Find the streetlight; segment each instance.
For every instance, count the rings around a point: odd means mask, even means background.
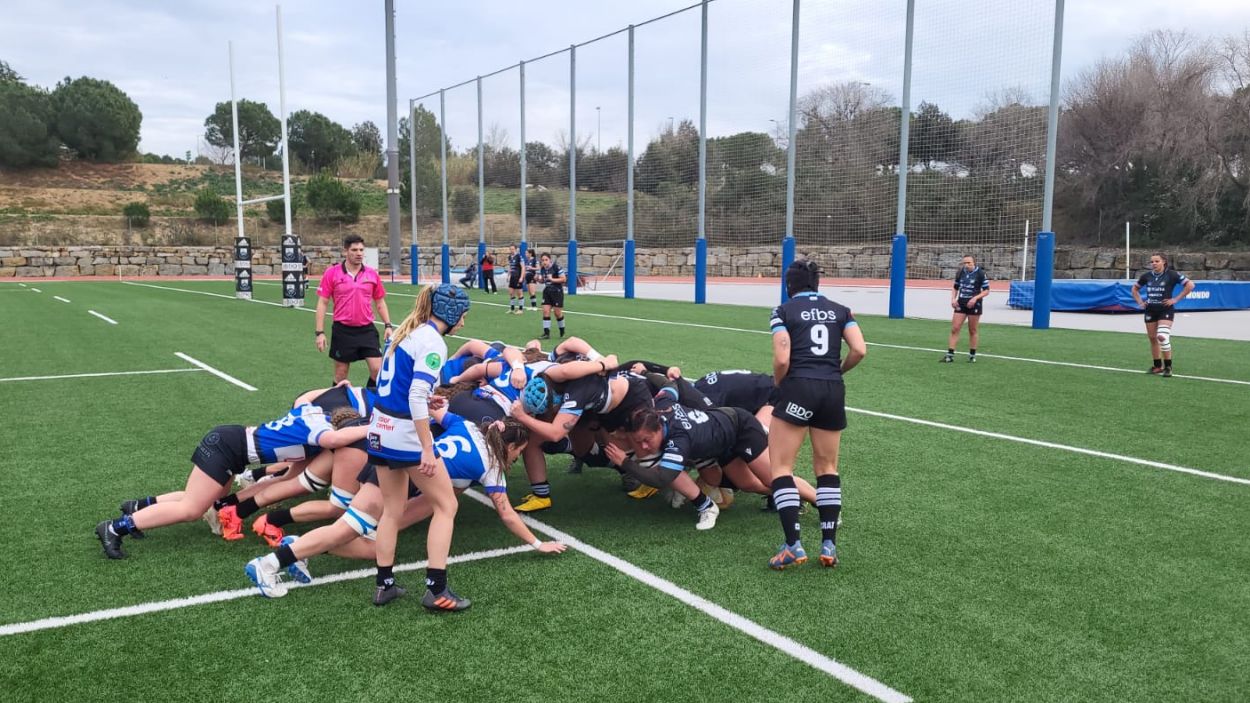
[[[597,150],[600,154],[602,152],[601,145],[601,107],[596,105],[597,121]]]
[[[673,131],[673,127],[674,117],[669,115],[668,119],[669,123],[668,127],[668,131],[671,133]]]

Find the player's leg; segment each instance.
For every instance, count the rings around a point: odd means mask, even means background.
[[[1149,373],[1157,374],[1162,373],[1163,362],[1161,346],[1157,334],[1160,321],[1154,320],[1145,322],[1145,330],[1149,341],[1153,363]]]
[[[958,311],[953,313],[950,334],[948,340],[948,349],[942,361],[948,363],[953,362],[954,352],[957,347],[960,334],[967,315]]]
[[[376,588],[373,600],[375,605],[382,605],[405,593],[404,589],[396,584],[393,574],[393,569],[399,529],[399,518],[407,501],[409,477],[408,471],[383,465],[378,465],[377,474],[383,505],[382,513],[376,524]]]
[[[562,339],[565,335],[565,327],[563,310],[562,305],[556,305],[553,310],[555,319],[556,319],[559,333],[559,335]]]
[[[113,520],[106,520],[97,524],[96,533],[106,556],[113,560],[126,557],[121,547],[123,537],[129,535],[142,538],[145,530],[196,520],[226,489],[228,474],[212,475],[194,465],[180,499],[150,504],[130,514],[124,514]]]
[[[806,562],[807,558],[800,541],[799,513],[800,496],[794,477],[794,463],[807,432],[807,427],[793,424],[781,417],[774,416],[768,438],[772,497],[781,521],[785,542],[779,551],[769,562],[770,567],[778,570]]]
[[[1160,351],[1163,362],[1164,369],[1162,375],[1169,378],[1172,374],[1172,336],[1171,332],[1173,320],[1164,318],[1157,323],[1155,339]]]
[[[811,432],[813,459],[813,466],[817,480],[817,506],[820,517],[822,544],[821,564],[830,567],[837,565],[836,548],[836,532],[842,504],[841,491],[841,481],[838,471],[838,458],[840,446],[841,430],[828,430],[812,427]]]
[[[522,454],[526,475],[531,487],[529,492],[515,509],[520,512],[533,512],[550,508],[552,504],[548,479],[546,455],[541,442],[530,442]]]
[[[551,315],[551,307],[545,300],[542,309],[542,327],[543,331],[540,339],[550,339]]]
[[[380,371],[382,359],[380,355],[378,356],[369,356],[365,357],[365,361],[368,368],[370,385],[376,385],[377,376]]]
[[[980,314],[970,314],[966,316],[969,334],[969,362],[975,362],[976,358],[976,351],[978,347],[979,339],[979,326]]]
[[[427,476],[414,467],[408,469],[408,477],[430,503],[433,511],[429,523],[427,534],[427,547],[426,592],[422,599],[422,605],[428,609],[438,611],[460,611],[470,607],[470,601],[457,595],[447,585],[447,563],[458,505],[458,501],[449,476],[445,470],[436,470],[433,476]],[[405,506],[401,505],[394,509],[396,525],[403,514]],[[388,500],[387,509],[392,510]]]

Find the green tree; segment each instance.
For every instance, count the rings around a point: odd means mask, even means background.
[[[473,222],[477,218],[479,205],[478,194],[476,187],[456,187],[452,192],[450,206],[453,218],[456,222],[464,224]]]
[[[134,154],[139,141],[142,115],[137,105],[122,91],[110,82],[86,77],[71,80],[67,77],[59,83],[52,94],[53,108],[55,112],[55,132],[66,145],[83,157],[94,161],[117,162]]]
[[[24,80],[7,62],[0,60],[0,84],[19,83],[23,83]]]
[[[0,165],[19,168],[33,166],[56,166],[60,141],[53,132],[52,126],[53,116],[51,99],[45,91],[16,81],[8,82],[0,80],[0,125]],[[8,69],[7,65],[1,65],[0,72]]]
[[[147,204],[140,202],[133,202],[126,204],[123,208],[123,216],[129,219],[130,224],[136,227],[146,227],[150,220],[151,215],[150,210]]]
[[[238,102],[239,138],[239,146],[242,157],[266,157],[273,154],[280,140],[281,124],[264,103],[241,98]],[[233,148],[233,125],[231,105],[229,101],[217,103],[213,113],[205,119],[205,140],[211,145],[223,148]]]
[[[544,227],[551,227],[555,225],[557,212],[555,200],[551,192],[546,190],[534,190],[526,193],[526,218],[529,225]],[[515,209],[516,214],[520,216],[520,200],[518,199]]]
[[[327,168],[307,180],[304,190],[305,199],[318,218],[322,220],[340,219],[350,222],[358,221],[361,205],[361,200],[359,195],[334,176]]]
[[[322,114],[302,109],[292,114],[288,120],[288,142],[292,155],[296,157],[309,168],[318,171],[335,166],[338,161],[354,153],[356,149],[350,131]]]
[[[194,209],[200,219],[219,225],[229,220],[231,205],[226,201],[211,188],[204,188],[198,192],[194,204]]]
[[[377,125],[370,120],[354,125],[351,131],[351,138],[357,152],[372,155],[381,155],[383,150],[383,140],[382,135]]]
[[[282,200],[271,200],[266,203],[266,209],[267,215],[270,221],[281,223],[285,222],[285,208]],[[298,201],[293,195],[291,201],[291,217],[292,221],[296,220],[298,208]]]

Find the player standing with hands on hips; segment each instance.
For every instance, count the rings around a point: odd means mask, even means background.
[[[541,255],[541,264],[538,274],[539,282],[544,284],[542,305],[543,323],[543,333],[540,339],[550,339],[551,316],[553,309],[558,325],[559,335],[562,339],[565,334],[565,328],[563,311],[564,293],[564,285],[567,280],[567,275],[553,260],[549,252]]]
[[[864,359],[867,350],[863,335],[849,308],[829,300],[818,292],[820,270],[814,261],[797,259],[784,274],[790,300],[773,309],[771,320],[774,378],[778,386],[768,440],[772,474],[772,497],[781,520],[785,542],[769,562],[770,568],[780,570],[807,562],[807,556],[801,544],[799,520],[800,496],[794,478],[794,464],[805,436],[810,434],[822,541],[819,563],[826,567],[837,566],[836,531],[842,503],[838,459],[842,431],[847,426],[843,375]],[[843,340],[849,349],[845,359],[840,358]]]
[[[979,322],[982,311],[982,300],[990,294],[989,280],[983,269],[977,265],[974,257],[966,254],[962,260],[962,266],[956,275],[951,296],[951,305],[954,310],[947,352],[940,362],[951,363],[963,324],[966,319],[969,329],[970,348],[968,362],[975,363],[979,337]]]
[[[315,314],[315,342],[318,352],[325,352],[327,345],[324,324],[327,302],[333,301],[333,317],[332,336],[329,342],[330,356],[334,362],[334,384],[347,379],[351,362],[364,359],[368,367],[370,386],[376,381],[381,364],[381,352],[377,330],[374,325],[373,304],[385,326],[385,340],[390,341],[393,328],[385,300],[385,291],[377,270],[363,264],[365,248],[363,238],[355,234],[346,236],[343,243],[344,260],[324,272],[317,290],[318,297]]]
[[[1132,294],[1137,304],[1143,308],[1146,332],[1150,342],[1153,364],[1148,373],[1172,377],[1172,357],[1171,334],[1175,313],[1175,305],[1193,291],[1195,283],[1183,274],[1170,267],[1166,256],[1160,253],[1151,255],[1151,270],[1142,274],[1132,287]],[[1177,285],[1182,286],[1181,294],[1171,297]],[[1144,288],[1147,293],[1144,302],[1139,291]]]

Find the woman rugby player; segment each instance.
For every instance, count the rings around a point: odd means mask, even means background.
[[[1151,270],[1142,274],[1132,287],[1132,295],[1139,306],[1143,308],[1146,333],[1150,341],[1153,364],[1148,373],[1172,377],[1172,356],[1171,333],[1175,315],[1175,305],[1191,293],[1195,286],[1193,281],[1169,266],[1167,257],[1161,253],[1151,255]],[[1183,286],[1180,294],[1173,297],[1177,285]],[[1145,301],[1139,292],[1144,288],[1146,292]]]

